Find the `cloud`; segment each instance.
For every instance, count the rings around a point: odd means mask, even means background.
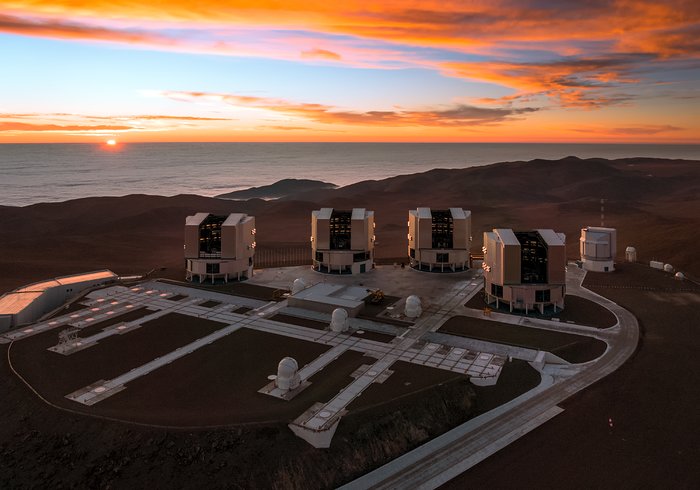
[[[100,116],[79,114],[59,113],[0,113],[0,132],[6,132],[18,133],[25,132],[59,132],[67,134],[81,134],[113,132],[158,131],[170,130],[185,126],[189,128],[196,127],[192,123],[215,121],[232,121],[230,118],[164,115],[134,115]],[[198,126],[204,129],[208,126]]]
[[[596,128],[574,128],[573,131],[584,133],[590,133],[612,135],[625,135],[636,136],[653,135],[670,132],[681,131],[686,128],[683,128],[671,125],[637,125],[637,126],[606,128],[594,127]]]
[[[12,34],[38,37],[96,41],[135,44],[150,44],[173,45],[175,40],[150,32],[142,32],[123,29],[111,29],[95,26],[83,25],[55,19],[37,18],[29,18],[0,14],[0,32]]]
[[[497,123],[536,111],[536,108],[501,108],[477,107],[463,104],[443,109],[376,111],[345,111],[333,106],[313,103],[296,103],[281,99],[231,94],[202,92],[164,91],[162,95],[173,100],[192,102],[200,101],[218,102],[237,107],[265,110],[325,124],[358,125],[381,125],[394,127],[405,126],[434,126],[455,127]]]
[[[338,61],[342,59],[340,55],[334,52],[322,49],[315,48],[307,51],[302,51],[301,56],[303,58],[316,58],[332,60]]]
[[[71,0],[9,0],[0,15],[0,32],[23,35],[143,45],[163,50],[235,56],[246,56],[307,62],[323,60],[354,67],[371,68],[417,68],[435,70],[447,75],[508,87],[516,92],[504,98],[481,99],[480,103],[502,105],[525,104],[537,97],[565,107],[591,109],[628,103],[635,95],[620,87],[630,87],[663,75],[676,60],[692,60],[696,70],[700,59],[700,2],[687,0],[591,0],[576,2],[553,0],[416,0],[408,3],[398,0],[376,2],[369,8],[364,0],[285,2],[274,0],[224,0],[194,4],[189,0],[171,0],[165,9],[161,3],[130,0],[94,0],[88,3]]]
[[[78,131],[83,132],[89,131],[94,132],[124,131],[134,129],[132,126],[118,125],[70,125],[48,124],[33,123],[11,122],[4,122],[0,121],[0,132],[41,132],[46,131],[57,132],[74,132]]]
[[[452,76],[491,82],[516,89],[519,93],[498,99],[480,99],[486,103],[507,103],[527,101],[538,95],[556,98],[562,106],[569,107],[595,108],[623,103],[631,100],[632,95],[616,92],[620,87],[638,83],[638,78],[633,75],[635,68],[641,64],[653,62],[653,57],[642,54],[629,54],[592,58],[570,57],[546,62],[532,63],[496,62],[448,62],[441,65],[445,73]]]

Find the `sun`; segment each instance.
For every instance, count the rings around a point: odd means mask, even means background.
[[[115,146],[117,143],[118,142],[114,139],[111,139],[107,140],[106,144],[110,146]]]

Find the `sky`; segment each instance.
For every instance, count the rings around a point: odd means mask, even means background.
[[[249,141],[571,142],[626,143],[700,143],[700,3],[696,0],[487,0],[321,1],[219,0],[206,3],[189,0],[148,1],[114,0],[0,0],[0,143],[71,142]]]

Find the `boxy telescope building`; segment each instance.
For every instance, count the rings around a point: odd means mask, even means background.
[[[313,268],[318,271],[326,273],[349,274],[362,273],[372,268],[374,257],[374,212],[361,208],[355,208],[351,210],[336,210],[332,208],[323,208],[319,210],[312,211],[312,226],[311,237]]]
[[[496,305],[507,304],[511,312],[515,309],[529,311],[535,308],[544,314],[545,308],[552,306],[554,310],[563,309],[566,283],[565,273],[566,261],[565,235],[549,229],[541,229],[532,231],[516,232],[510,229],[496,229],[484,233],[484,290],[487,303]]]
[[[471,241],[471,212],[460,208],[451,208],[444,210],[432,210],[426,207],[420,207],[415,210],[410,210],[408,217],[408,249],[410,265],[419,270],[450,272],[460,271],[468,269],[469,265]]]
[[[235,213],[225,216],[220,216],[207,213],[199,213],[186,217],[184,252],[186,272],[186,280],[191,281],[196,278],[201,283],[208,279],[213,282],[217,279],[223,279],[226,283],[230,279],[250,278],[253,274],[255,241],[255,218],[245,214]]]

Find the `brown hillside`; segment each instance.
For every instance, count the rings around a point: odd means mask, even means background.
[[[569,157],[558,161],[509,162],[474,168],[449,170],[439,169],[377,181],[366,181],[337,189],[297,194],[278,201],[232,201],[189,195],[170,197],[135,195],[120,197],[90,198],[20,207],[0,207],[0,292],[32,281],[62,274],[107,267],[121,274],[142,273],[154,268],[166,267],[173,276],[179,276],[182,263],[182,227],[185,216],[202,210],[216,213],[243,212],[255,215],[260,246],[308,242],[310,211],[321,206],[341,208],[364,207],[375,210],[377,225],[377,257],[397,257],[405,255],[406,218],[408,209],[419,206],[442,207],[463,207],[472,211],[474,250],[481,248],[481,233],[494,227],[534,228],[545,227],[566,233],[570,257],[576,257],[580,227],[600,223],[600,198],[606,198],[606,225],[618,228],[618,253],[622,254],[627,244],[638,248],[640,260],[660,259],[695,275],[700,275],[700,262],[693,256],[700,227],[700,161],[645,159],[604,160]]]

